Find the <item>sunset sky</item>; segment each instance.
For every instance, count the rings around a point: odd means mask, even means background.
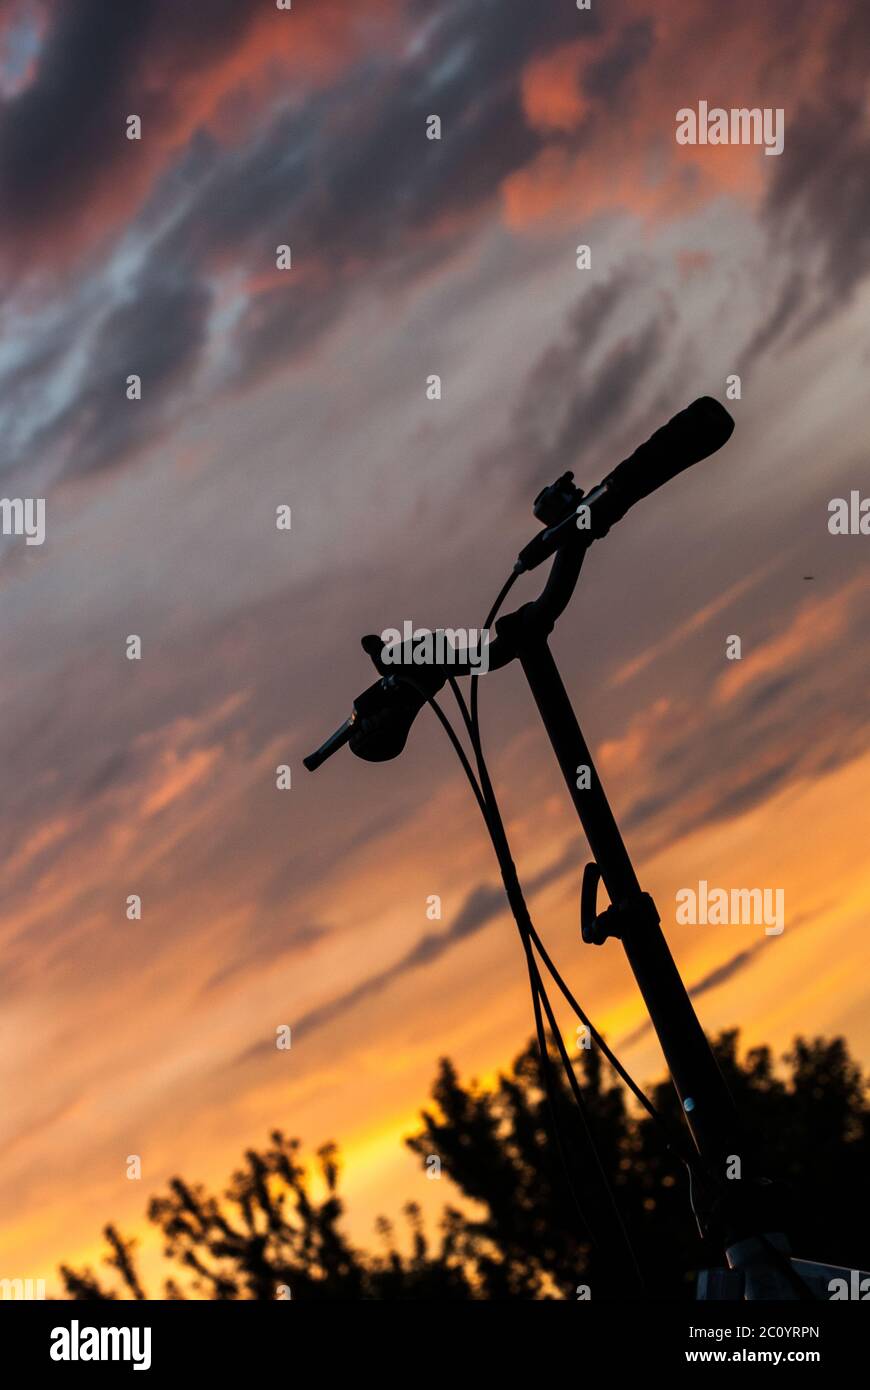
[[[374,1219],[414,1197],[433,1215],[457,1194],[402,1150],[442,1054],[483,1080],[509,1063],[533,1030],[523,957],[475,806],[435,719],[420,717],[401,760],[372,766],[343,753],[311,777],[301,765],[374,677],[358,638],[391,626],[477,626],[535,524],[530,501],[565,468],[592,484],[681,407],[742,377],[731,443],[635,510],[592,554],[553,646],[634,858],[708,1032],[739,1025],[746,1045],[841,1033],[870,1065],[867,1007],[870,537],[829,534],[828,501],[869,490],[870,8],[859,0],[595,0],[587,13],[568,0],[299,0],[285,13],[270,0],[0,0],[0,461],[3,497],[46,497],[46,543],[0,537],[3,792],[0,814],[0,1277],[43,1277],[58,1295],[57,1262],[98,1262],[106,1220],[141,1238],[151,1274],[159,1247],[144,1218],[146,1202],[174,1173],[220,1185],[244,1150],[279,1126],[309,1146],[339,1141],[353,1236],[371,1244]],[[584,948],[578,933],[579,878],[588,853],[519,669],[482,680],[483,735],[535,921],[584,1006],[641,1082],[662,1076],[662,1059],[619,946]],[[785,932],[772,938],[757,926],[676,926],[675,894],[698,883],[785,889]],[[710,106],[783,108],[784,151],[676,144],[675,113],[704,99]],[[142,921],[126,920],[127,895],[142,895]],[[142,636],[142,661],[126,660],[127,635]],[[292,1026],[292,1050],[275,1050],[278,1025]],[[128,374],[142,376],[142,400],[126,400]],[[426,399],[429,374],[442,375],[443,400]],[[292,767],[292,790],[276,790],[277,765]],[[127,1180],[129,1154],[142,1155],[142,1181]],[[275,528],[279,505],[292,506],[292,531]],[[591,270],[576,269],[577,244],[591,246]],[[280,244],[292,246],[292,270],[275,268]],[[441,141],[425,138],[429,114],[443,120]],[[520,602],[538,592],[539,574],[517,586]],[[128,115],[141,116],[142,140],[126,139]],[[742,638],[742,661],[725,659],[730,635]],[[430,894],[442,896],[442,920],[426,919]]]

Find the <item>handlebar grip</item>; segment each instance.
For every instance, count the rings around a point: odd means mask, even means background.
[[[615,508],[614,520],[619,519],[634,503],[647,496],[682,471],[715,452],[727,442],[734,430],[734,420],[726,409],[712,397],[706,396],[698,399],[659,429],[627,459],[620,463],[605,480]]]
[[[323,745],[313,753],[303,758],[303,764],[307,770],[312,772],[316,770],[335,752],[348,743],[356,727],[356,715],[351,715],[338,730],[325,741]]]

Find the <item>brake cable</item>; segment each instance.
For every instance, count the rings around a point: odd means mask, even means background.
[[[603,1246],[579,1197],[568,1164],[558,1120],[551,1060],[541,1013],[542,1004],[580,1117],[588,1146],[594,1158],[604,1190],[611,1204],[620,1236],[626,1247],[641,1290],[647,1292],[644,1276],[613,1191],[593,1138],[585,1104],[532,949],[532,941],[539,942],[526,905],[497,804],[487,773],[488,797],[479,785],[456,733],[434,696],[429,695],[403,674],[400,679],[419,691],[432,708],[444,728],[459,759],[477,801],[501,869],[506,895],[519,932],[527,962],[541,1065],[553,1133],[569,1191],[575,1206],[596,1247]]]

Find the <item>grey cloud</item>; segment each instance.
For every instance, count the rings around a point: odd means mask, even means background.
[[[174,115],[174,83],[179,75],[206,65],[235,44],[256,18],[254,7],[239,5],[236,0],[209,0],[206,16],[197,5],[176,4],[174,0],[130,0],[108,5],[102,0],[51,0],[42,6],[48,24],[32,83],[0,106],[0,189],[6,234],[25,236],[33,226],[62,226],[66,217],[75,218],[98,186],[109,187],[113,178],[126,175],[130,152],[118,129],[123,114],[136,112],[157,131],[166,117]]]
[[[86,195],[118,148],[117,125],[110,112],[124,108],[123,91],[129,67],[137,60],[154,6],[151,0],[126,0],[125,4],[106,7],[100,0],[80,0],[74,5],[59,4],[51,10],[52,21],[34,81],[0,109],[0,176],[4,213],[17,223],[61,216],[69,202]]]
[[[315,923],[294,927],[288,926],[286,910],[276,914],[276,920],[270,921],[260,909],[244,943],[244,950],[238,953],[205,981],[200,993],[208,994],[245,974],[265,967],[276,968],[284,959],[300,954],[327,936],[328,929]]]
[[[747,948],[738,952],[720,965],[714,968],[686,989],[691,999],[696,999],[728,982],[748,968],[765,949],[779,949],[771,939],[765,937]],[[786,929],[791,933],[820,916],[832,906],[830,901],[787,921]],[[623,1048],[634,1044],[652,1032],[652,1022],[648,1019],[619,1040],[617,1047]]]
[[[624,430],[626,418],[634,414],[633,404],[656,370],[672,316],[667,305],[645,312],[631,329],[620,333],[610,347],[618,314],[630,301],[639,284],[640,264],[628,263],[580,296],[566,316],[563,333],[531,368],[511,425],[516,451],[523,458],[516,485],[526,497],[530,479],[553,475],[577,465],[578,458],[588,454],[590,447],[601,454],[610,435]]]
[[[804,269],[796,269],[790,273],[777,295],[773,306],[754,332],[742,353],[738,365],[739,374],[743,374],[775,344],[781,340],[788,330],[797,325],[801,311],[811,291],[808,277]]]
[[[664,323],[660,319],[641,326],[636,333],[624,338],[611,349],[598,370],[587,373],[571,397],[549,459],[551,470],[555,473],[576,459],[580,441],[598,435],[617,420],[621,412],[630,404],[656,363],[665,338]]]
[[[870,743],[870,729],[863,693],[863,635],[870,624],[870,607],[865,596],[854,597],[850,617],[851,641],[825,653],[823,662],[811,643],[792,654],[787,668],[774,678],[750,684],[724,705],[709,705],[686,688],[657,725],[649,753],[648,780],[655,789],[634,797],[625,812],[626,829],[640,832],[647,853],[699,828],[746,812],[798,777],[818,776],[857,757]],[[743,632],[751,632],[757,600],[747,599],[743,608]],[[708,689],[716,677],[698,672],[701,689]],[[647,683],[655,689],[658,681],[647,673]]]
[[[453,948],[487,926],[506,907],[503,890],[481,885],[470,893],[456,917],[446,931],[439,933],[428,933],[393,965],[364,979],[356,986],[312,1009],[299,1020],[296,1027],[300,1035],[313,1032],[372,996],[378,994],[407,973],[431,964]],[[236,1059],[240,1064],[262,1051],[261,1044],[257,1044]]]
[[[537,11],[516,0],[493,8],[490,23],[456,3],[441,14],[421,49],[410,49],[401,66],[371,59],[356,65],[327,91],[309,95],[304,108],[265,112],[258,132],[237,149],[223,150],[199,131],[174,168],[165,172],[141,215],[140,226],[157,232],[149,264],[101,329],[72,403],[26,442],[42,455],[55,448],[67,473],[77,475],[120,464],[157,435],[174,414],[206,345],[208,296],[203,276],[231,255],[240,270],[255,277],[271,267],[275,244],[290,240],[299,265],[314,261],[318,273],[251,301],[231,336],[223,363],[223,381],[240,385],[308,351],[344,313],[358,291],[360,257],[371,263],[367,282],[390,292],[447,260],[465,240],[509,173],[527,163],[542,147],[544,138],[526,124],[520,92],[520,76],[529,59],[577,35],[576,16],[565,10]],[[84,4],[74,20],[57,18],[35,85],[9,117],[6,147],[10,178],[24,180],[27,164],[23,153],[57,117],[65,97],[48,98],[47,77],[54,72],[59,91],[68,85],[65,50],[75,53],[95,41],[112,67],[114,84],[135,84],[147,54],[160,55],[163,72],[222,52],[246,26],[230,6],[221,3],[206,28],[203,53],[194,47],[192,23],[167,4],[137,0],[128,19],[94,38],[100,6]],[[118,412],[106,365],[129,361],[134,344],[152,379],[137,411]],[[606,75],[611,82],[642,59],[644,38],[637,26],[617,29]],[[437,107],[446,123],[443,142],[426,142],[424,121],[434,102],[428,83],[437,71]],[[69,194],[59,169],[45,195],[61,201]],[[105,111],[92,90],[88,118],[106,125]],[[599,392],[616,392],[620,363],[614,363]],[[585,16],[583,34],[597,33],[599,20]],[[587,407],[605,409],[601,394],[593,394]],[[442,218],[449,229],[432,236],[429,229]],[[79,179],[75,156],[65,173]]]
[[[62,436],[71,471],[81,474],[112,466],[137,446],[149,441],[165,420],[166,404],[188,383],[205,340],[210,297],[203,285],[168,274],[151,273],[138,282],[129,298],[113,309],[100,326],[92,348],[90,363],[75,402],[51,425],[51,435]],[[133,402],[125,401],[126,377],[133,372],[142,379],[142,400]]]
[[[839,10],[821,56],[825,69],[817,97],[807,96],[794,111],[787,111],[786,137],[763,210],[763,219],[770,233],[771,255],[796,262],[802,270],[791,275],[768,321],[750,347],[750,356],[767,347],[788,330],[790,341],[798,341],[848,303],[870,270],[870,240],[866,234],[870,218],[870,186],[866,174],[870,158],[870,135],[866,115],[866,56],[870,42],[870,12],[864,4]]]
[[[739,952],[709,972],[694,984],[687,987],[690,998],[695,999],[729,981],[748,967],[764,947],[767,942],[761,941],[748,948]],[[648,1019],[618,1040],[617,1048],[625,1048],[639,1042],[653,1031],[652,1021]]]
[[[352,988],[309,1011],[295,1025],[300,1034],[313,1032],[372,996],[380,993],[407,973],[429,965],[484,928],[500,915],[509,911],[502,885],[481,884],[470,892],[448,928],[444,932],[426,934],[393,965],[366,978]],[[580,850],[572,841],[562,854],[526,881],[526,896],[531,896],[578,865]],[[236,1064],[242,1065],[263,1053],[263,1043],[257,1043],[236,1057]]]
[[[584,76],[584,89],[589,96],[611,106],[624,99],[624,85],[637,70],[642,67],[653,50],[655,38],[654,24],[645,18],[628,24],[618,33],[612,47],[599,59],[590,65]]]

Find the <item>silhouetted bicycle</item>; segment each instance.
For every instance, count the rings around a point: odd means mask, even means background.
[[[544,1021],[545,1017],[576,1104],[583,1113],[583,1098],[540,974],[543,965],[625,1083],[663,1131],[667,1144],[688,1167],[693,1211],[702,1234],[726,1254],[727,1268],[705,1270],[699,1280],[699,1298],[785,1299],[827,1297],[825,1281],[840,1269],[790,1260],[774,1186],[757,1171],[731,1097],[666,942],[653,899],[642,891],[547,641],[572,597],[589,545],[605,536],[633,505],[685,469],[722,448],[735,426],[724,406],[704,396],[682,411],[586,494],[567,472],[536,497],[533,514],[545,527],[522,549],[483,626],[487,633],[495,621],[496,637],[488,646],[488,671],[498,671],[517,658],[527,679],[593,855],[584,873],[581,895],[582,940],[601,947],[610,937],[621,942],[664,1053],[692,1140],[691,1146],[664,1121],[601,1037],[556,969],[528,914],[484,757],[478,723],[478,672],[460,651],[450,651],[451,660],[422,667],[405,642],[400,650],[371,635],[361,641],[378,672],[378,679],[354,700],[351,716],[304,764],[312,772],[346,744],[361,759],[380,762],[400,754],[419,710],[429,703],[447,731],[473,789],[497,855],[507,895],[526,953],[543,1072],[552,1103],[554,1083]],[[552,557],[550,573],[539,598],[496,620],[514,580]],[[434,697],[447,683],[457,700],[476,762],[477,778],[456,734]],[[612,1212],[642,1285],[643,1281],[610,1186]],[[740,1156],[742,1179],[728,1181],[727,1166]],[[611,903],[599,912],[596,895],[602,880]],[[456,681],[471,677],[470,706]]]

